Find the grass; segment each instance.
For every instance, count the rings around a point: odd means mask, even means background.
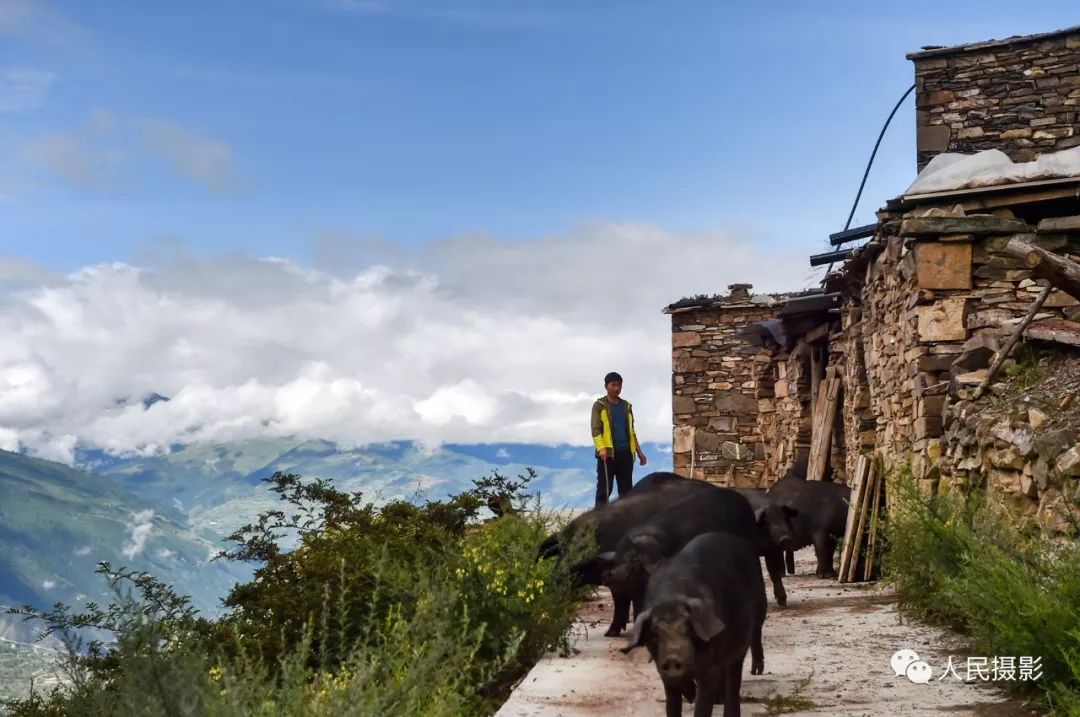
[[[975,655],[1042,657],[1043,678],[1037,682],[1015,682],[1002,684],[1030,694],[1057,714],[1080,717],[1080,545],[1052,540],[988,500],[979,490],[969,495],[928,496],[920,493],[908,473],[890,478],[894,506],[886,526],[885,578],[897,588],[900,609],[907,614],[956,630],[967,636]]]
[[[1039,362],[1040,355],[1030,343],[1024,343],[1014,352],[1012,359],[1015,362],[1004,366],[1003,371],[1020,391],[1026,391],[1036,384],[1043,375],[1043,368]]]
[[[771,694],[760,701],[766,709],[765,714],[771,716],[812,709],[817,705],[802,694],[809,685],[813,675],[813,671],[797,683],[790,695]]]

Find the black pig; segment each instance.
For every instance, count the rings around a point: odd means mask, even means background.
[[[618,543],[614,552],[599,555],[596,560],[609,563],[602,574],[602,579],[613,591],[633,596],[642,596],[649,576],[661,562],[677,552],[696,535],[712,531],[727,532],[744,538],[759,548],[760,553],[768,555],[767,563],[774,586],[774,593],[780,606],[786,604],[786,595],[782,584],[783,568],[780,551],[769,544],[768,534],[759,527],[752,505],[742,491],[711,486],[666,507],[642,524],[628,531]]]
[[[761,637],[766,611],[765,591],[756,546],[742,538],[727,533],[711,532],[697,536],[650,577],[646,593],[646,609],[637,617],[626,653],[641,644],[646,646],[664,684],[667,717],[681,717],[683,696],[695,702],[695,717],[711,715],[714,704],[723,702],[723,717],[738,717],[740,713],[740,691],[746,651],[751,651],[751,675],[764,672],[764,657]]]
[[[620,539],[629,531],[669,505],[702,489],[711,490],[715,488],[701,481],[680,479],[656,481],[640,491],[636,488],[617,500],[577,516],[561,531],[548,537],[539,548],[538,558],[557,557],[561,559],[567,555],[574,541],[591,532],[595,535],[596,551],[570,567],[574,580],[581,585],[603,585],[603,572],[610,564],[609,554],[614,551]],[[612,589],[614,612],[612,622],[605,636],[617,636],[626,628],[630,617],[630,609],[637,596]]]
[[[835,577],[833,561],[837,540],[844,535],[851,490],[844,485],[827,481],[810,481],[795,477],[785,477],[773,485],[768,493],[769,505],[761,519],[766,525],[773,542],[783,550],[793,551],[813,544],[818,563],[816,573],[817,577]]]

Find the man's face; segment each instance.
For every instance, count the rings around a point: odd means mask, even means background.
[[[611,381],[606,384],[606,388],[609,396],[618,396],[621,392],[622,386],[622,382],[618,381]]]

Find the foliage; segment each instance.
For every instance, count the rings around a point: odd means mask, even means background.
[[[1034,685],[1042,690],[1044,700],[1064,714],[1080,716],[1080,545],[1054,542],[988,501],[980,491],[969,495],[928,496],[921,493],[909,475],[896,475],[889,481],[894,500],[886,528],[885,576],[897,588],[901,611],[967,633],[977,654],[1042,657],[1043,678]],[[1020,688],[1034,683],[1011,683]]]
[[[1003,371],[1013,382],[1019,390],[1026,391],[1036,384],[1043,374],[1043,368],[1039,361],[1039,354],[1031,344],[1025,343],[1018,348],[1013,357],[1013,361],[1003,367]]]
[[[144,573],[100,567],[119,599],[105,609],[91,603],[81,613],[59,603],[46,612],[23,606],[16,613],[45,623],[45,632],[63,635],[69,643],[68,686],[8,704],[15,716],[66,715],[422,715],[487,714],[504,698],[509,687],[545,650],[563,645],[579,597],[561,563],[536,560],[536,547],[546,534],[546,519],[526,508],[530,473],[513,479],[497,474],[475,481],[473,491],[418,505],[399,500],[379,506],[364,502],[362,494],[337,492],[328,482],[279,473],[266,480],[283,504],[229,535],[236,546],[220,558],[257,564],[253,580],[235,586],[224,601],[229,611],[215,622],[199,618],[186,599]],[[98,640],[82,650],[75,637],[89,627],[115,637],[107,644]],[[489,505],[505,508],[501,517],[481,520]],[[281,547],[287,538],[296,545],[290,551]]]

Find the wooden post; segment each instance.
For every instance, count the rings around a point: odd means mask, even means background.
[[[885,487],[885,478],[883,472],[879,472],[871,506],[870,517],[870,531],[863,580],[871,580],[877,542],[877,533],[879,528],[881,495]],[[874,465],[877,466],[877,460]]]
[[[827,466],[841,383],[837,367],[828,367],[826,377],[819,391],[818,399],[812,414],[813,426],[812,424],[811,448],[807,474],[807,480],[822,480]]]
[[[875,463],[868,458],[869,467],[864,485],[863,493],[858,508],[858,519],[853,539],[853,544],[846,577],[848,582],[854,582],[857,576],[858,562],[861,551],[866,525],[869,504],[872,502],[871,498],[876,487],[877,472]]]
[[[981,397],[1001,368],[1023,333],[1045,301],[1053,288],[1048,286],[1040,293],[1024,318],[1016,328],[1003,348],[997,355],[989,369],[987,375],[977,388],[971,399],[976,400]]]
[[[844,541],[841,554],[840,567],[837,580],[842,583],[847,582],[848,575],[851,570],[851,556],[856,538],[855,531],[857,523],[859,508],[862,502],[866,475],[869,469],[869,459],[864,455],[860,455],[856,464],[854,479],[851,488],[851,493],[844,535]]]

